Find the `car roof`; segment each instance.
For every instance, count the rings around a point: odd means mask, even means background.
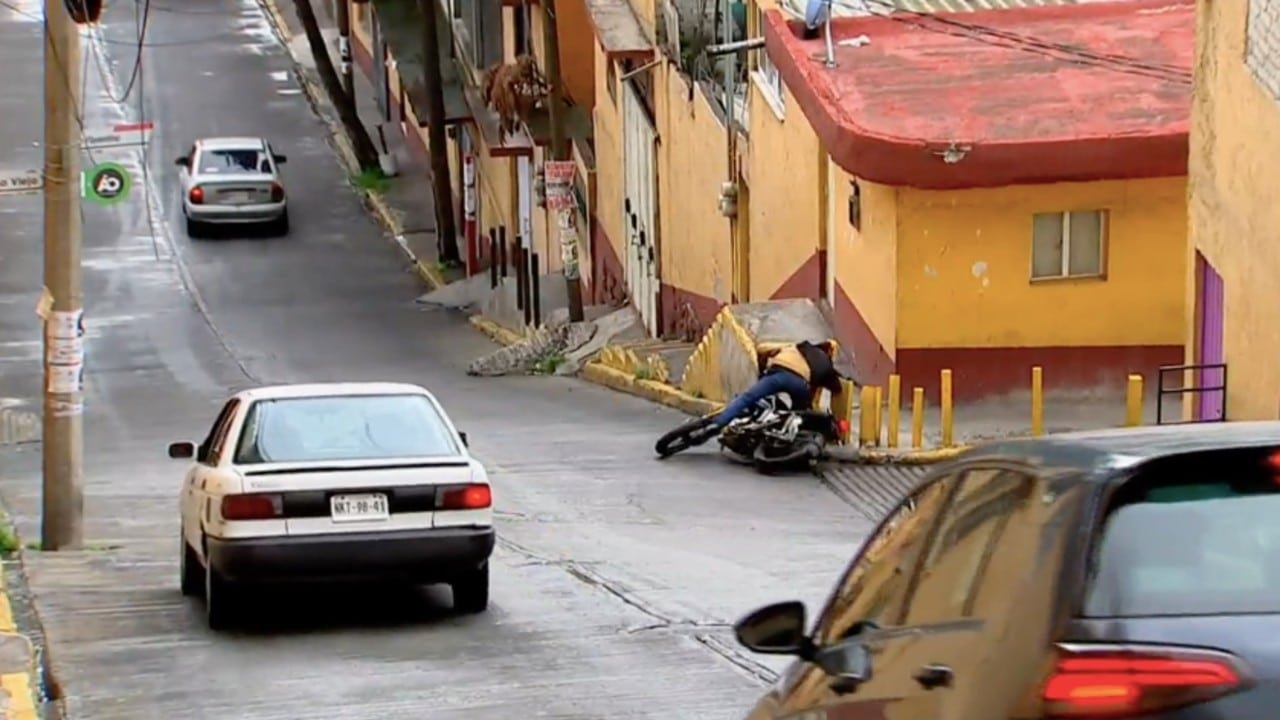
[[[256,387],[239,392],[235,396],[246,400],[343,396],[392,395],[421,395],[434,398],[430,392],[421,386],[408,383],[382,382],[326,382],[320,383],[279,384]]]
[[[260,149],[266,147],[266,140],[260,137],[238,136],[202,138],[196,141],[197,145],[202,149],[216,150],[221,149]]]
[[[1188,423],[1085,431],[1055,434],[1037,438],[997,441],[976,447],[960,457],[965,460],[1030,459],[1039,463],[1083,470],[1095,470],[1101,467],[1123,468],[1161,458],[1209,450],[1260,447],[1280,445],[1280,421],[1240,421],[1224,422]],[[1095,479],[1106,480],[1106,474],[1097,474]]]

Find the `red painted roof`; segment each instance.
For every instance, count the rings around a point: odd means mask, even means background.
[[[799,23],[791,23],[776,10],[766,13],[765,36],[769,55],[834,160],[850,174],[885,184],[931,188],[957,188],[1111,178],[1176,176],[1186,172],[1195,22],[1195,0],[1130,0],[1126,1],[923,16],[912,13],[837,19],[832,24],[837,67],[826,68],[824,39],[802,40]],[[940,153],[952,143],[967,153],[959,162],[945,163]],[[839,44],[864,34],[870,42],[862,46]]]

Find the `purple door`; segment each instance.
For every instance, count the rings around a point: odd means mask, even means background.
[[[1224,363],[1223,321],[1224,317],[1224,287],[1222,278],[1208,261],[1198,253],[1196,257],[1198,294],[1197,303],[1199,322],[1198,332],[1199,342],[1197,365]],[[1211,390],[1198,393],[1198,398],[1196,418],[1200,420],[1225,420],[1223,411],[1225,391]],[[1204,369],[1199,372],[1198,387],[1215,387],[1223,385],[1225,375],[1222,369]]]

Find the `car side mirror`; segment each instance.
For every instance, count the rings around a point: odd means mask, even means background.
[[[185,157],[178,157],[174,162],[175,166],[186,167],[189,165],[189,158]]]
[[[460,431],[458,434],[464,446],[469,447],[469,442],[468,433]]]
[[[284,155],[273,155],[273,159],[276,164],[287,164],[287,157]]]
[[[751,651],[762,654],[808,656],[813,645],[806,634],[806,610],[804,604],[798,601],[787,601],[766,606],[756,610],[734,624],[735,635],[739,643]]]
[[[189,459],[194,457],[196,449],[194,443],[184,441],[171,443],[168,447],[168,456],[173,459]]]

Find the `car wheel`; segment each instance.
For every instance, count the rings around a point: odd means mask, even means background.
[[[472,570],[451,583],[454,608],[456,612],[468,614],[475,614],[483,612],[487,609],[489,598],[489,567],[487,562],[478,568]]]
[[[280,217],[270,223],[270,228],[271,234],[277,237],[288,236],[290,229],[290,222],[287,209]]]
[[[213,630],[223,630],[231,628],[240,617],[242,589],[223,577],[206,564],[204,575],[206,612],[208,627]]]
[[[186,229],[186,233],[188,237],[194,239],[203,237],[205,233],[203,223],[192,219],[188,216],[185,221]]]
[[[180,586],[182,595],[188,597],[200,596],[204,590],[205,580],[201,572],[202,566],[194,550],[186,540],[184,535],[180,535]]]

